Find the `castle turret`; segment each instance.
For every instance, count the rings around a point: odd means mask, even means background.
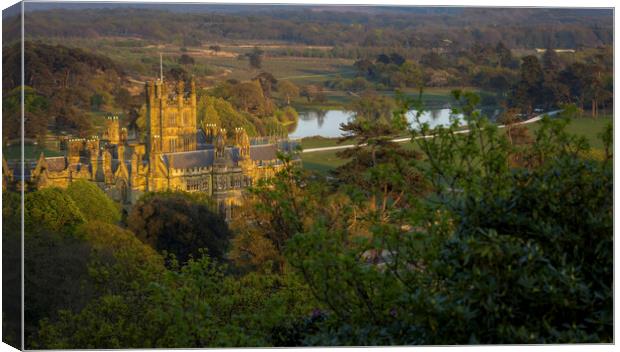
[[[104,178],[106,184],[110,184],[113,183],[113,178],[112,161],[112,157],[111,153],[107,150],[105,150],[102,154],[102,159]]]
[[[195,81],[193,77],[192,77],[190,81],[190,96],[189,94],[190,100],[190,105],[195,108],[196,106],[197,99],[196,98],[196,90]]]
[[[220,129],[218,134],[216,138],[215,139],[216,157],[219,158],[223,158],[226,144],[226,130],[224,129]]]
[[[177,83],[177,103],[179,108],[182,108],[184,104],[184,97],[185,93],[184,88],[184,82],[181,80],[180,79]]]
[[[97,136],[93,136],[87,140],[86,145],[88,151],[90,163],[91,170],[91,180],[95,181],[97,176],[98,167],[99,153],[99,139]]]
[[[80,159],[80,154],[84,147],[84,139],[80,138],[72,138],[67,141],[67,157],[69,164],[75,164],[79,163]]]
[[[110,144],[119,144],[121,141],[121,137],[120,122],[118,116],[115,115],[106,117],[105,123],[106,129],[104,134],[104,138],[108,140]]]

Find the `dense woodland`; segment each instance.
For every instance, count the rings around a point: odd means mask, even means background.
[[[55,36],[63,37],[84,36],[95,38],[105,36],[138,37],[159,41],[176,41],[190,45],[206,41],[216,41],[235,39],[274,40],[296,42],[311,45],[324,45],[362,47],[384,46],[409,48],[414,47],[431,48],[445,45],[447,39],[459,48],[465,48],[474,44],[494,44],[501,41],[510,47],[520,48],[553,47],[574,48],[611,44],[613,23],[605,10],[537,9],[459,9],[418,12],[404,9],[389,11],[369,8],[364,12],[342,9],[331,11],[327,8],[299,8],[289,7],[284,10],[278,10],[235,14],[227,13],[184,13],[142,9],[102,9],[33,11],[26,14],[26,35],[32,38]],[[18,22],[7,23],[7,33],[19,32]]]

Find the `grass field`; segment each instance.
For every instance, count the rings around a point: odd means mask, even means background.
[[[607,124],[613,122],[612,115],[603,115],[595,119],[588,117],[574,118],[567,127],[567,131],[573,134],[583,136],[587,138],[592,148],[602,148],[603,144],[598,135],[602,132]],[[539,124],[534,123],[527,126],[533,134],[539,127]]]
[[[42,151],[46,157],[59,156],[65,155],[62,152],[41,148],[35,145],[24,145],[24,151],[25,159],[38,159]],[[7,147],[3,147],[2,154],[3,152],[3,157],[7,160],[17,160],[21,159],[21,149],[19,144],[15,144]]]

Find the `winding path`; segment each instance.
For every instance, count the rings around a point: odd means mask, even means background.
[[[310,148],[302,150],[302,153],[308,153],[328,151],[337,150],[347,149],[352,148],[356,146],[354,143],[350,145],[341,145],[335,146],[314,148]],[[557,110],[545,113],[524,121],[513,124],[516,125],[524,125],[529,124],[540,121],[544,116],[552,116],[558,114],[562,110]],[[412,137],[406,137],[400,138],[392,139],[392,142],[400,143],[410,141]],[[427,135],[425,136],[421,136],[415,137],[415,139],[426,138],[432,138],[436,135]],[[457,134],[462,134],[471,132],[467,129],[465,130],[461,130],[454,132]],[[507,126],[503,125],[498,125],[498,128],[504,128]],[[362,144],[359,146],[364,146],[367,144]]]

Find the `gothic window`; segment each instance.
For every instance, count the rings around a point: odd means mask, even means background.
[[[169,126],[171,126],[171,127],[176,125],[176,112],[172,111],[168,113],[169,117]]]

